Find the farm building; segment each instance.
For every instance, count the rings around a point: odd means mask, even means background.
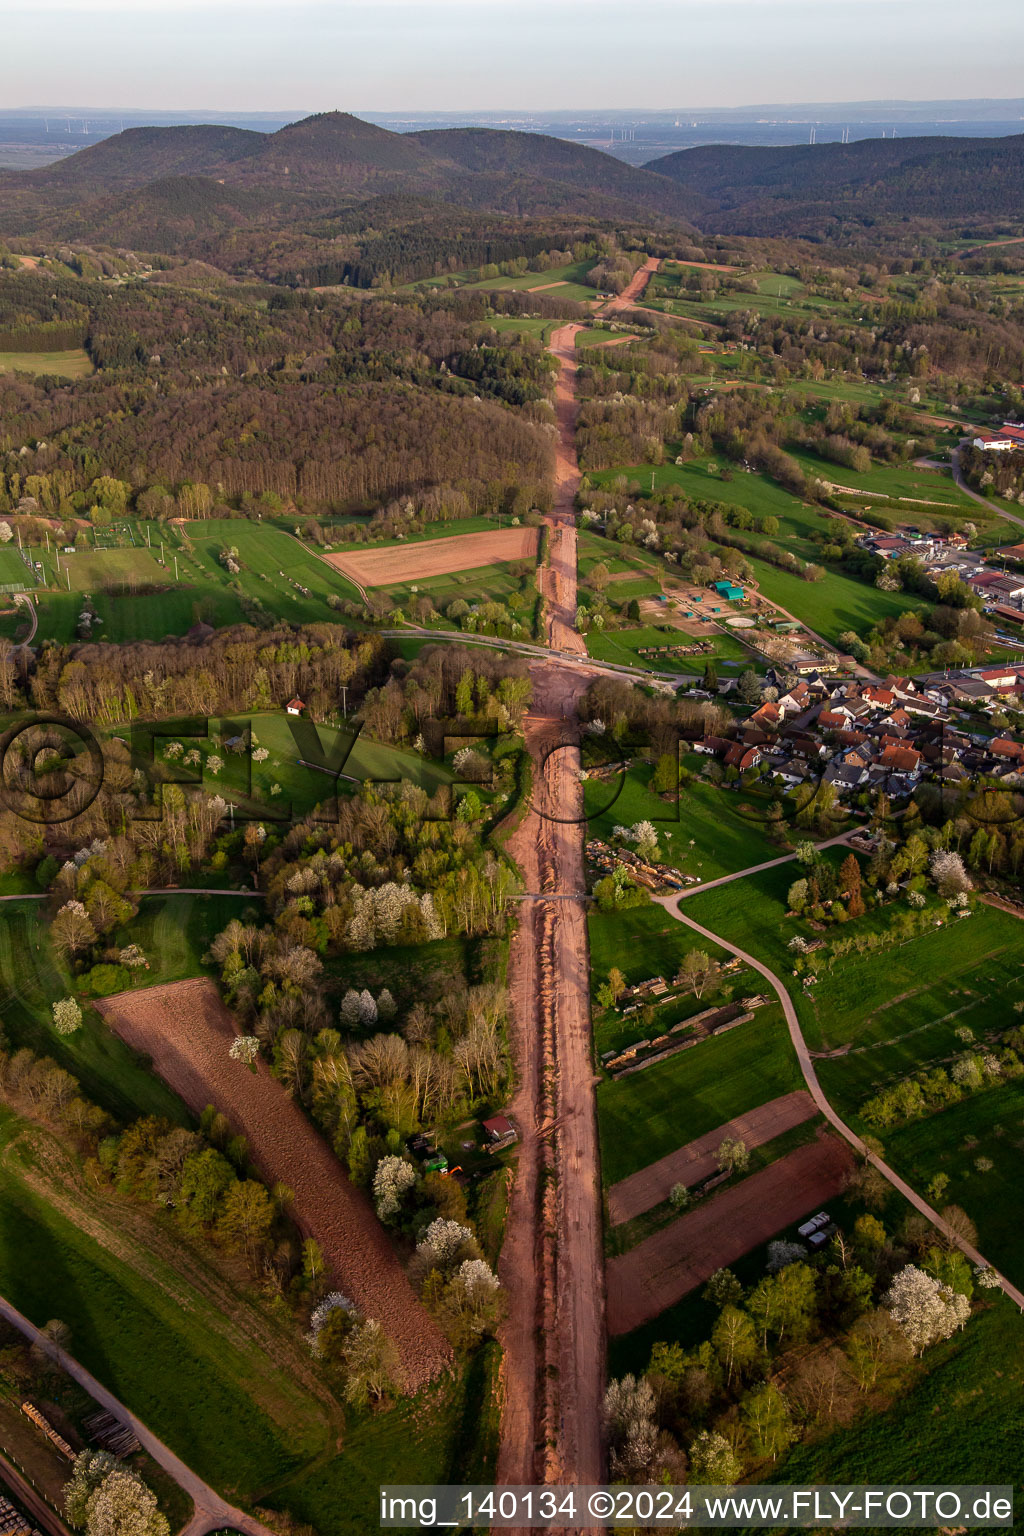
[[[719,596],[731,601],[743,600],[744,596],[743,589],[729,581],[722,580],[713,583],[714,590]]]
[[[301,715],[305,707],[304,702],[296,696],[289,701],[286,706],[286,711],[289,715],[296,716]]]

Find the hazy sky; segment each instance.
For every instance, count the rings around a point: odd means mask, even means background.
[[[1003,97],[1023,94],[1024,4],[1017,0],[793,0],[465,0],[0,0],[0,104],[9,107],[42,104],[160,108],[357,110],[724,106],[761,102]]]

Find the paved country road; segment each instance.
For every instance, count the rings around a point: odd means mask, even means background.
[[[230,1527],[247,1536],[274,1536],[271,1532],[257,1520],[231,1505],[206,1484],[110,1392],[68,1354],[54,1345],[36,1326],[4,1298],[0,1297],[0,1315],[56,1363],[96,1401],[132,1429],[142,1446],[149,1454],[193,1500],[196,1512],[183,1530],[182,1536],[203,1536],[210,1531]]]
[[[951,455],[951,465],[953,477],[957,485],[969,498],[993,513],[1019,526],[1024,527],[1024,518],[1004,510],[973,489],[965,480],[960,465],[960,451],[970,439],[964,438]]]
[[[670,915],[704,937],[747,963],[769,983],[781,1002],[792,1042],[808,1090],[818,1108],[836,1131],[862,1156],[876,1168],[897,1191],[961,1250],[971,1263],[995,1270],[1002,1290],[1024,1311],[1024,1294],[1008,1280],[974,1247],[955,1234],[937,1211],[879,1157],[868,1149],[863,1141],[840,1117],[831,1105],[822,1089],[799,1023],[798,1016],[787,988],[778,976],[752,955],[688,917],[680,909],[676,897],[656,899]]]
[[[733,882],[742,878],[784,865],[797,859],[796,851],[690,887],[685,890],[667,897],[655,897],[654,900],[671,912],[671,903],[678,899],[685,899]],[[814,844],[816,851],[842,845],[860,829],[854,828],[823,841]]]

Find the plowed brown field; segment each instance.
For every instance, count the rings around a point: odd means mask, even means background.
[[[690,1187],[716,1172],[718,1166],[716,1152],[723,1139],[729,1137],[742,1140],[748,1148],[758,1147],[815,1116],[818,1112],[809,1094],[803,1089],[779,1097],[721,1126],[613,1185],[608,1192],[609,1217],[613,1225],[630,1220],[666,1200],[674,1183],[681,1182]]]
[[[622,1255],[610,1259],[606,1269],[608,1330],[614,1336],[627,1333],[656,1317],[710,1277],[719,1268],[728,1266],[787,1226],[803,1218],[815,1206],[841,1193],[855,1165],[850,1148],[833,1136],[824,1133],[814,1143],[804,1146],[703,1203]]]
[[[375,587],[408,582],[458,571],[481,568],[491,564],[536,557],[540,531],[536,528],[521,527],[486,531],[361,552],[324,554],[323,558],[362,587]]]
[[[255,1073],[229,1058],[228,1049],[237,1031],[212,982],[198,978],[114,996],[96,1005],[111,1026],[130,1046],[150,1056],[157,1071],[196,1114],[212,1103],[247,1140],[253,1160],[267,1182],[282,1182],[295,1191],[293,1216],[303,1233],[318,1240],[334,1282],[366,1315],[379,1321],[398,1347],[407,1389],[413,1392],[446,1368],[453,1356],[449,1345],[416,1297],[366,1197],[353,1186],[333,1153],[261,1061]]]

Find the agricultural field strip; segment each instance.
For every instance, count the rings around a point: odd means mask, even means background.
[[[451,572],[484,568],[489,564],[534,558],[538,550],[539,532],[536,528],[511,528],[419,542],[398,548],[394,546],[349,554],[334,552],[323,554],[322,559],[351,580],[362,586],[386,586],[447,574]]]
[[[421,1307],[368,1201],[353,1185],[322,1138],[261,1062],[255,1074],[229,1059],[228,1048],[237,1031],[212,982],[200,978],[117,995],[97,1003],[98,1011],[128,1044],[152,1057],[155,1069],[197,1115],[212,1101],[248,1140],[256,1164],[271,1184],[281,1181],[296,1190],[295,1218],[302,1231],[316,1238],[337,1281],[367,1315],[378,1320],[397,1344],[410,1390],[417,1390],[447,1365],[451,1352],[442,1334]]]
[[[627,1333],[658,1316],[710,1277],[806,1214],[814,1206],[840,1194],[854,1165],[849,1148],[836,1137],[823,1132],[814,1142],[798,1148],[656,1232],[628,1252],[611,1258],[607,1263],[608,1325],[611,1336]]]
[[[774,1099],[729,1121],[613,1185],[608,1191],[608,1208],[611,1225],[618,1225],[642,1214],[668,1198],[672,1186],[679,1181],[690,1187],[716,1172],[719,1167],[715,1151],[725,1138],[740,1139],[751,1149],[765,1144],[786,1131],[815,1117],[818,1112],[809,1094],[803,1089]]]
[[[975,996],[971,1001],[933,1020],[929,1020],[902,1034],[881,1040],[866,1042],[843,1049],[843,1054],[856,1055],[900,1044],[923,1032],[949,1022],[971,1011],[984,1000]],[[921,989],[921,994],[907,994],[897,1001],[905,1001],[910,996],[926,994],[927,989]],[[870,1018],[877,1018],[878,1011]]]

